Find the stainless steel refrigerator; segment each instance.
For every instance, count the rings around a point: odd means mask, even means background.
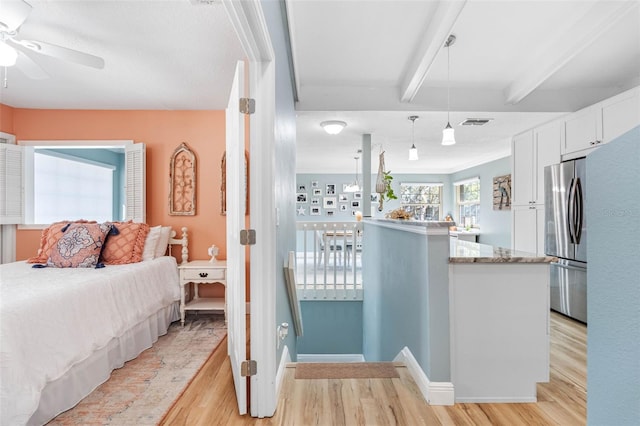
[[[545,196],[545,254],[559,258],[558,263],[551,263],[550,296],[551,309],[585,323],[587,322],[587,256],[586,243],[587,223],[584,212],[585,200],[587,195],[586,166],[585,157],[545,167],[544,172]]]

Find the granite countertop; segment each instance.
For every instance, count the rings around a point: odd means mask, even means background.
[[[552,263],[558,259],[551,256],[541,256],[531,253],[519,251],[461,240],[451,240],[449,262],[452,263]]]
[[[409,219],[410,220],[396,219],[376,218],[372,218],[367,220],[368,222],[373,223],[385,223],[399,225],[417,226],[429,228],[445,228],[448,230],[450,226],[454,226],[456,222],[446,221],[425,221]]]

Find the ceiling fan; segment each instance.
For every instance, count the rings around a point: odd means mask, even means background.
[[[42,41],[21,39],[19,35],[20,26],[24,23],[33,8],[23,0],[3,0],[0,9],[0,66],[4,67],[15,66],[28,77],[34,79],[44,79],[50,76],[30,56],[33,52],[89,67],[100,69],[104,68],[104,62],[103,58],[86,53]]]

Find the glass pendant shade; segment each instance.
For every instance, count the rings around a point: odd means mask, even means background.
[[[16,62],[17,58],[17,51],[12,47],[1,41],[0,42],[0,66],[7,67],[14,66]]]
[[[358,163],[359,157],[354,157],[354,159],[356,163],[356,167],[355,182],[352,183],[345,186],[344,191],[345,192],[360,192],[361,190],[359,183],[358,176]]]
[[[414,144],[413,144],[409,151],[409,159],[410,161],[414,161],[419,159],[418,155],[418,151]]]
[[[442,145],[446,146],[449,145],[453,145],[456,143],[454,135],[454,130],[450,125],[450,123],[447,123],[447,125],[444,130],[443,128],[442,134],[443,133]]]

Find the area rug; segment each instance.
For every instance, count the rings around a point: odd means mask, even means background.
[[[387,362],[379,363],[296,363],[295,379],[322,379],[379,378],[400,378],[393,363]]]
[[[160,337],[155,344],[119,369],[113,371],[109,380],[101,385],[77,405],[53,419],[48,425],[123,425],[149,426],[156,425],[184,390],[225,336],[227,331],[223,315],[201,315],[187,315],[185,326],[181,326],[179,321],[172,323],[166,335]]]

